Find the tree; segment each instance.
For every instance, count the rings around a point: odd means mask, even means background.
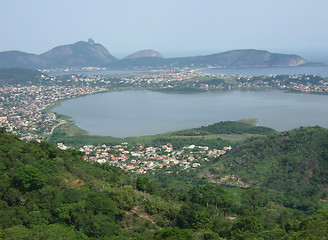
[[[137,178],[136,184],[137,190],[151,193],[153,192],[153,186],[148,177],[142,176],[141,176]]]
[[[10,206],[19,206],[23,201],[23,195],[17,190],[13,188],[9,188],[7,192],[5,194],[3,198],[8,204]]]
[[[184,229],[180,229],[176,227],[168,227],[170,228],[165,228],[158,231],[154,233],[154,239],[157,240],[191,240],[193,239],[192,232],[191,230]]]
[[[125,186],[118,188],[115,192],[114,198],[118,203],[119,207],[125,210],[131,210],[134,205],[135,205],[136,201],[136,195],[134,189],[131,187],[133,186]]]
[[[258,236],[263,230],[263,228],[258,218],[257,218],[253,216],[242,217],[238,222],[236,222],[232,229],[234,233],[232,234],[235,235],[236,235],[234,239],[254,239],[254,237]]]
[[[204,205],[206,202],[207,209],[209,204],[214,205],[216,210],[216,214],[218,214],[218,210],[222,210],[224,213],[228,212],[232,209],[234,204],[233,205],[232,199],[229,198],[228,193],[218,186],[213,184],[207,184],[202,187],[201,187],[200,191],[202,194],[202,201]]]
[[[182,228],[191,229],[189,228],[198,229],[210,229],[212,226],[212,220],[208,213],[201,208],[204,208],[197,204],[190,204],[190,203],[182,206],[178,214],[177,213],[177,218],[176,222],[178,227]]]
[[[324,209],[319,211],[315,215],[306,220],[301,223],[301,229],[306,231],[305,232],[303,236],[308,239],[328,239],[328,230],[327,232],[328,226],[328,209]]]
[[[41,171],[38,169],[32,166],[27,165],[19,168],[15,171],[14,178],[14,182],[17,187],[23,191],[28,191],[37,190],[41,188],[45,185],[45,179]]]
[[[254,188],[255,189],[250,189],[246,191],[242,194],[242,204],[246,209],[250,209],[255,211],[258,207],[262,206],[264,202],[264,197],[263,193],[259,190]]]
[[[31,227],[39,225],[44,225],[48,224],[47,220],[43,218],[42,219],[41,212],[39,211],[33,211],[29,212],[25,220],[25,224],[29,227]]]

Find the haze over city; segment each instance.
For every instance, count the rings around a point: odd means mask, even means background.
[[[107,48],[115,56],[121,58],[133,52],[145,49],[153,49],[159,51],[166,57],[207,54],[236,49],[263,49],[276,52],[300,54],[310,61],[317,61],[326,60],[324,55],[328,52],[327,42],[328,34],[325,30],[328,22],[328,16],[325,11],[328,7],[328,2],[324,0],[309,1],[305,0],[273,1],[249,0],[216,1],[212,0],[200,1],[174,0],[156,1],[145,0],[137,1],[128,0],[122,1],[108,1],[102,0],[88,1],[82,0],[62,1],[44,1],[2,0],[0,4],[2,11],[0,22],[2,36],[1,41],[0,51],[19,50],[39,54],[49,50],[55,46],[73,43],[82,40],[86,41],[90,37]]]

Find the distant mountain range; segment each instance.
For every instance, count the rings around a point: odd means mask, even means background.
[[[278,67],[297,66],[307,63],[302,57],[295,55],[271,53],[267,51],[250,49],[242,50],[235,50],[209,55],[203,56],[172,58],[164,58],[159,52],[152,50],[143,50],[132,54],[121,60],[114,57],[110,53],[105,47],[89,38],[89,42],[81,41],[71,44],[56,47],[44,53],[39,55],[17,51],[12,51],[0,52],[0,68],[18,67],[43,69],[50,68],[81,67],[105,67],[115,69],[138,68],[156,68],[179,67],[271,67]]]

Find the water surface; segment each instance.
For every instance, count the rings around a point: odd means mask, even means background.
[[[288,130],[302,126],[310,126],[319,125],[328,128],[328,96],[298,93],[287,93],[277,90],[251,91],[235,91],[226,92],[212,92],[192,94],[174,94],[144,91],[127,91],[96,94],[65,101],[60,106],[55,108],[55,112],[71,116],[75,121],[76,125],[94,135],[122,137],[149,135],[202,126],[221,121],[236,120],[247,118],[258,118],[258,125],[271,127],[279,131]]]

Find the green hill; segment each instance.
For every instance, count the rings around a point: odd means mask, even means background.
[[[231,185],[245,187],[255,187],[264,188],[273,193],[278,197],[277,201],[289,207],[296,208],[302,210],[308,210],[317,205],[319,197],[326,199],[328,195],[327,189],[328,179],[328,130],[320,127],[307,127],[285,132],[271,134],[262,138],[253,138],[237,146],[227,155],[222,158],[216,163],[204,171],[202,175],[214,182]]]
[[[185,130],[175,132],[175,135],[196,136],[199,135],[222,134],[256,134],[263,135],[275,132],[275,130],[271,128],[260,126],[256,126],[256,120],[254,119],[244,119],[246,120],[234,121],[228,121],[215,123],[207,126],[204,126],[197,128]]]
[[[191,185],[188,189],[163,188],[153,182],[152,176],[130,175],[110,166],[85,162],[79,152],[75,150],[63,151],[46,142],[28,142],[19,140],[17,136],[6,134],[2,128],[0,134],[0,239],[150,239],[220,239],[328,239],[328,211],[324,209],[318,210],[319,206],[305,213],[314,215],[293,217],[285,207],[265,192],[257,188],[245,190],[236,198],[236,192],[231,193],[218,185],[206,183],[205,179],[193,182],[188,180]],[[268,138],[254,139],[235,149],[233,157],[246,146],[250,146],[257,142],[264,142],[255,146],[249,154],[261,159],[260,151],[265,149],[265,143],[273,142],[273,149],[284,154],[297,146],[309,150],[314,147],[318,151],[325,146],[327,130],[318,127],[302,129],[280,134],[271,134]],[[312,174],[320,178],[306,177],[321,186],[327,181],[323,178],[327,175],[323,169],[318,174]],[[184,172],[177,181],[177,186],[187,179],[188,172]],[[322,161],[315,157],[313,161],[323,168]],[[326,151],[317,153],[324,159],[326,155]],[[282,139],[286,140],[284,147],[279,143]],[[266,179],[262,177],[253,176],[254,179]],[[291,167],[286,169],[292,174]],[[294,139],[301,139],[294,143]],[[293,155],[287,155],[288,159]]]

